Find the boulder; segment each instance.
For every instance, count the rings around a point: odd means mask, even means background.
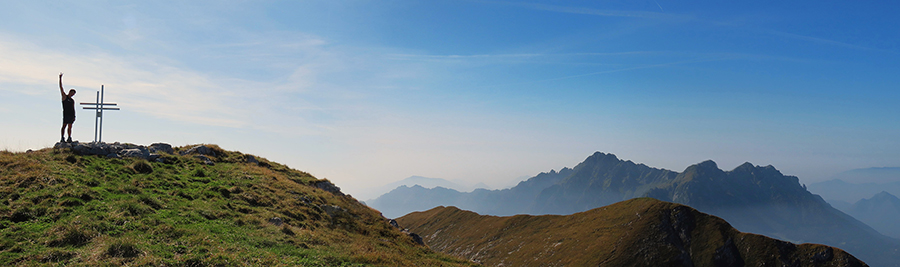
[[[314,186],[317,188],[321,189],[336,195],[342,196],[344,195],[340,190],[340,188],[333,184],[329,181],[325,180],[321,181],[317,181]]]
[[[149,156],[149,151],[136,148],[132,148],[130,149],[124,149],[118,152],[118,154],[122,157],[131,157],[142,158],[147,159]]]
[[[160,153],[175,154],[173,147],[171,145],[164,143],[153,143],[155,144],[151,144],[148,148],[151,154],[152,153]]]
[[[216,155],[215,151],[212,149],[204,145],[198,145],[180,153],[181,155],[185,155],[195,153],[202,155],[211,156],[215,157]]]
[[[268,220],[269,222],[270,223],[276,226],[281,226],[283,224],[283,220],[281,218],[277,217],[273,217]]]

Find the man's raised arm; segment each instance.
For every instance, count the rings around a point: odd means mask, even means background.
[[[66,92],[65,94],[62,82],[63,73],[60,73],[59,76],[59,86],[61,95],[64,99],[66,96]]]

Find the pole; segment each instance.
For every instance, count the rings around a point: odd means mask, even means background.
[[[103,110],[102,107],[99,111],[100,125],[100,130],[99,134],[98,143],[101,142],[102,142],[102,136],[103,116]],[[104,85],[101,85],[100,104],[104,103],[104,96],[105,94],[104,89]]]
[[[98,122],[99,118],[95,112],[95,127],[94,143],[97,143],[98,136],[97,138],[98,130]],[[100,92],[97,92],[96,101],[96,106],[98,109],[96,112],[99,112],[100,102]]]

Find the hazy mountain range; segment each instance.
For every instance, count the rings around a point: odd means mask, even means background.
[[[900,238],[900,199],[887,192],[883,191],[867,199],[862,199],[851,205],[836,207],[840,210],[865,223],[884,235],[895,238]]]
[[[863,262],[842,250],[817,244],[794,244],[757,235],[738,232],[722,219],[702,213],[687,206],[645,198],[638,198],[566,216],[538,216],[522,215],[507,217],[486,216],[452,207],[439,207],[423,212],[410,213],[396,220],[399,224],[419,234],[432,249],[471,260],[489,266],[866,266]]]
[[[810,242],[835,246],[846,250],[874,266],[900,266],[900,241],[882,235],[867,225],[832,207],[820,197],[806,190],[797,177],[784,175],[772,166],[755,166],[747,162],[730,171],[721,170],[712,160],[690,166],[680,173],[621,160],[614,155],[597,152],[573,168],[543,173],[520,183],[515,187],[503,190],[476,190],[466,194],[443,188],[400,187],[368,203],[390,218],[418,210],[425,210],[438,206],[453,206],[489,215],[533,214],[570,214],[608,205],[617,202],[637,197],[650,197],[666,201],[685,204],[704,212],[723,218],[740,231],[756,233],[797,243]]]
[[[411,176],[402,180],[390,183],[373,189],[367,190],[367,192],[354,194],[354,197],[361,199],[367,199],[367,202],[382,195],[402,186],[412,187],[417,185],[426,188],[431,188],[440,187],[450,189],[461,192],[469,192],[476,189],[509,188],[519,182],[527,179],[531,177],[521,177],[498,183],[493,186],[480,182],[473,184],[458,180],[450,180],[439,178],[432,178],[420,176]]]

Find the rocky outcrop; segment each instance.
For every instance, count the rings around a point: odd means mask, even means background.
[[[326,191],[336,195],[343,196],[344,194],[339,190],[341,189],[329,181],[327,180],[322,180],[315,183],[315,187]]]
[[[106,156],[112,158],[140,158],[152,161],[163,161],[162,157],[160,153],[171,154],[175,154],[171,145],[163,143],[155,143],[148,147],[146,146],[118,142],[112,143],[83,143],[79,142],[65,143],[61,142],[54,145],[54,149],[69,149],[79,155],[93,155]]]
[[[215,157],[216,156],[216,152],[211,148],[205,145],[199,145],[191,148],[185,151],[180,152],[179,154],[181,155],[196,154]]]

